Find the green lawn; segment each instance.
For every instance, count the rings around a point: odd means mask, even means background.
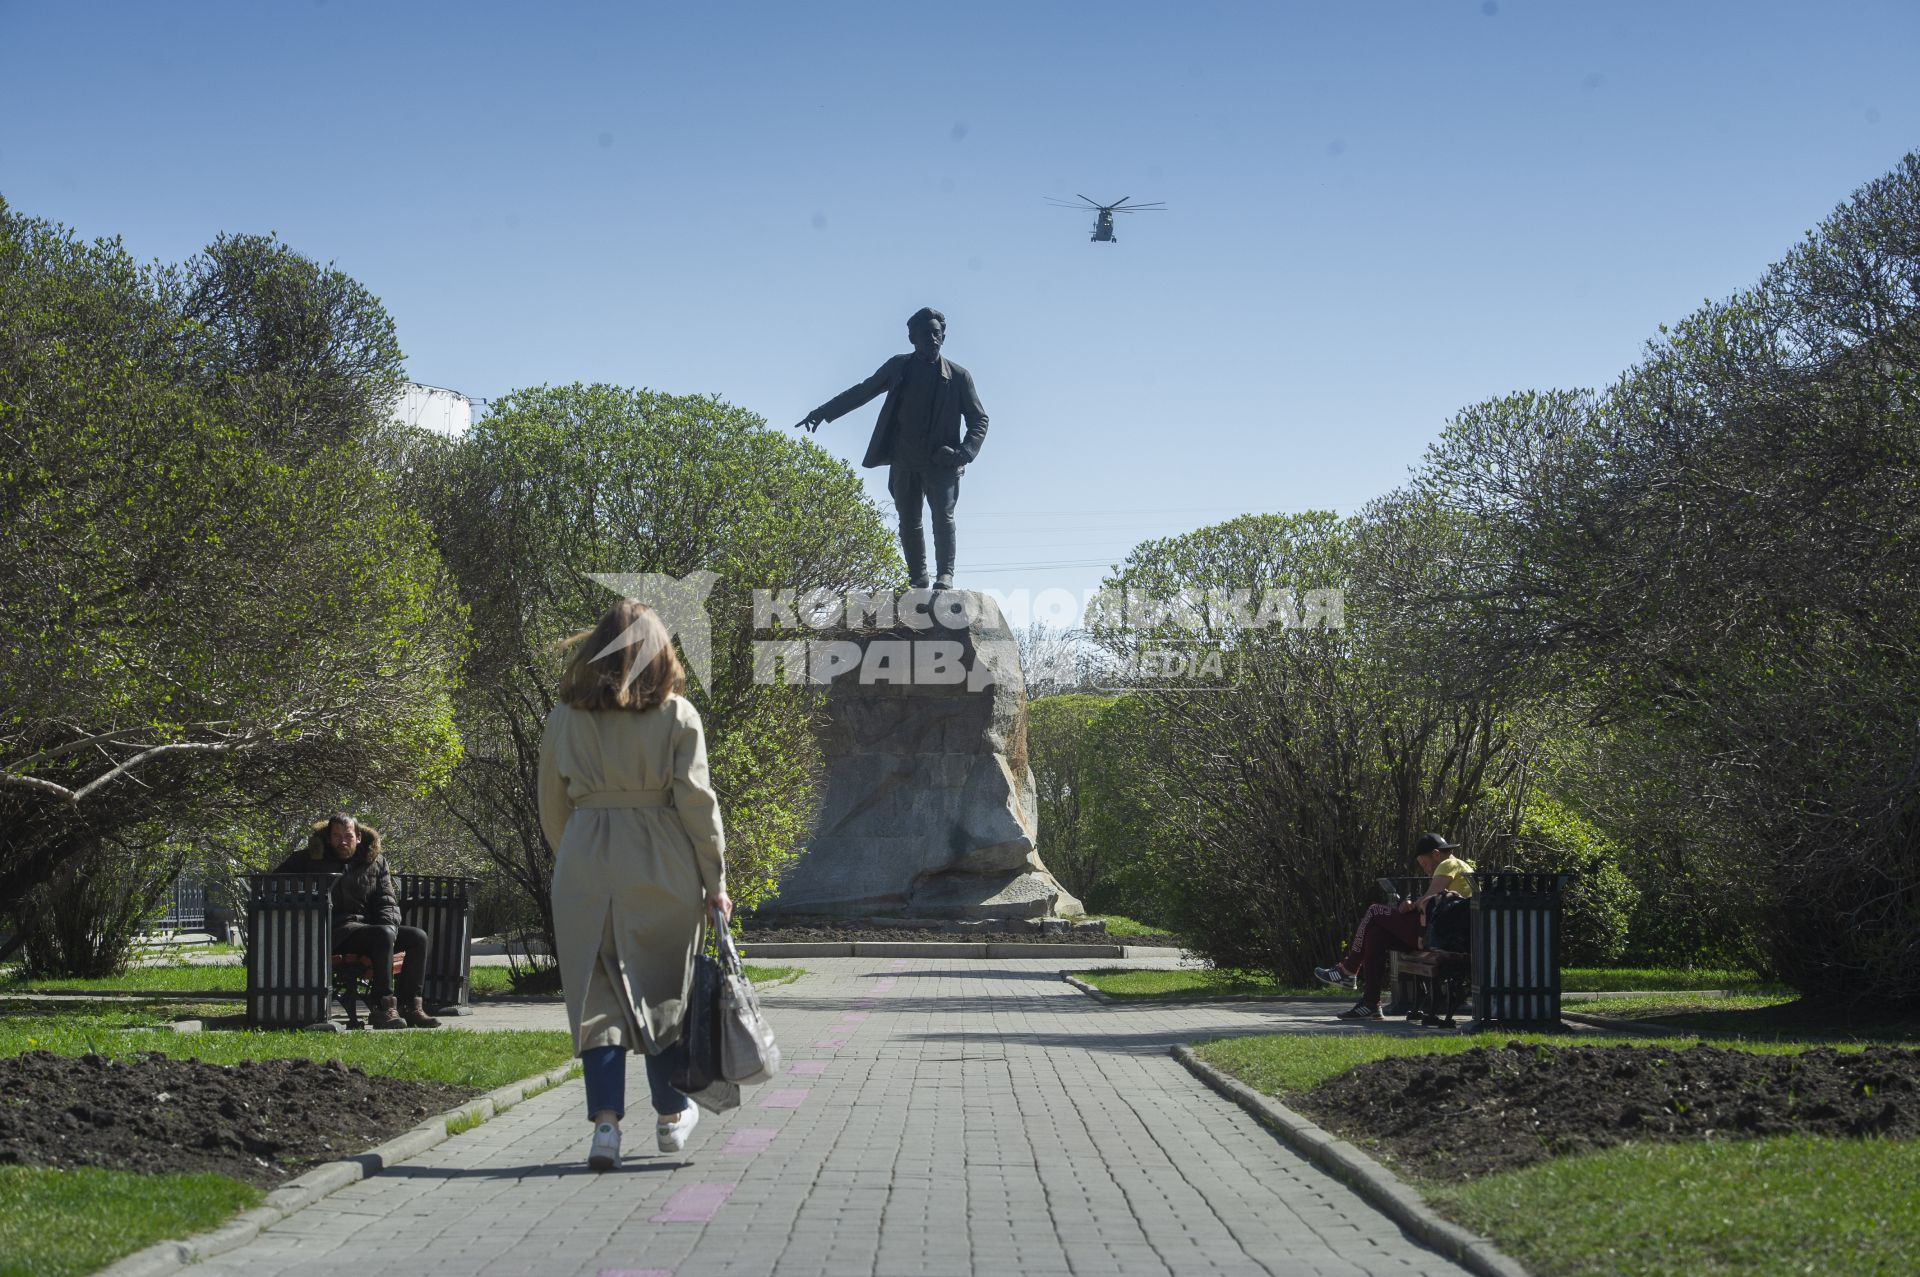
[[[1409,1180],[1445,1214],[1487,1236],[1535,1272],[1551,1277],[1648,1276],[1669,1274],[1910,1274],[1920,1268],[1920,1143],[1795,1137],[1783,1139],[1627,1145],[1456,1184]],[[1701,1044],[1699,1038],[1493,1033],[1412,1038],[1367,1034],[1324,1036],[1293,1034],[1219,1040],[1195,1046],[1202,1060],[1283,1101],[1363,1063],[1393,1056],[1450,1054],[1515,1040],[1552,1048],[1574,1045],[1657,1045],[1678,1050]],[[1713,1045],[1770,1054],[1796,1052],[1818,1044],[1858,1050],[1861,1042],[1714,1038]]]
[[[230,1065],[244,1059],[310,1058],[318,1060],[335,1059],[373,1074],[491,1089],[567,1063],[574,1057],[567,1032],[530,1030],[482,1032],[445,1028],[431,1032],[393,1033],[314,1033],[272,1030],[207,1032],[183,1035],[166,1028],[141,1027],[143,1012],[131,1010],[103,1011],[92,1014],[20,1014],[16,1005],[0,1015],[0,1057],[38,1049],[65,1055],[97,1054],[124,1059],[145,1051]]]
[[[59,1170],[0,1165],[0,1277],[79,1277],[158,1241],[186,1236],[217,1226],[237,1211],[257,1205],[264,1195],[260,1189],[220,1175],[155,1175],[87,1168]]]
[[[1158,970],[1114,968],[1073,972],[1077,977],[1108,995],[1121,999],[1147,1001],[1197,998],[1282,997],[1329,997],[1353,1000],[1353,992],[1319,984],[1309,987],[1282,985],[1263,973],[1213,969]]]
[[[205,965],[172,964],[163,966],[133,967],[116,976],[81,978],[22,978],[15,969],[8,969],[0,978],[0,992],[25,990],[59,992],[101,991],[153,993],[206,992],[245,992],[245,970],[239,965]]]
[[[1365,1033],[1330,1035],[1293,1034],[1252,1036],[1196,1044],[1195,1051],[1204,1061],[1236,1076],[1258,1090],[1284,1098],[1287,1093],[1305,1091],[1360,1064],[1393,1056],[1453,1054],[1484,1046],[1499,1046],[1511,1041],[1555,1047],[1584,1046],[1657,1045],[1677,1050],[1700,1044],[1701,1039],[1686,1036],[1640,1037],[1492,1031],[1483,1033],[1412,1037]],[[1753,1042],[1717,1039],[1712,1045],[1767,1054],[1792,1053],[1817,1044],[1809,1042]],[[1819,1043],[1849,1049],[1861,1044]]]
[[[232,1012],[233,1005],[76,1002],[28,1005],[17,1000],[0,1003],[0,1058],[38,1049],[71,1056],[94,1052],[122,1060],[147,1051],[229,1065],[244,1059],[337,1059],[372,1074],[492,1089],[570,1062],[573,1056],[568,1033],[544,1031],[327,1034],[280,1031],[227,1031],[180,1034],[165,1026],[173,1019]],[[220,1175],[149,1175],[89,1168],[74,1170],[0,1167],[0,1276],[87,1273],[154,1242],[209,1229],[261,1199],[260,1190]]]
[[[1081,915],[1070,919],[1076,921],[1104,920],[1107,924],[1105,934],[1109,937],[1119,939],[1146,936],[1160,937],[1169,933],[1167,928],[1145,923],[1123,915]]]
[[[1086,982],[1115,998],[1146,1000],[1245,997],[1310,997],[1355,998],[1354,992],[1316,983],[1309,986],[1283,984],[1264,972],[1206,969],[1147,971],[1135,969],[1100,969],[1074,973]],[[1562,973],[1564,992],[1728,989],[1753,990],[1766,987],[1753,972],[1719,969],[1652,969],[1566,968]],[[1591,1004],[1582,1003],[1580,1010],[1590,1009]]]
[[[119,975],[106,977],[50,979],[23,979],[10,970],[0,977],[0,994],[9,991],[168,993],[245,993],[246,978],[244,967],[237,965],[174,965],[131,968]],[[517,993],[511,982],[511,969],[503,966],[474,966],[469,973],[469,992],[475,996],[559,996],[557,989],[551,992]],[[748,978],[756,983],[783,982],[799,972],[797,968],[747,966]],[[755,973],[775,972],[771,977]]]
[[[1806,1274],[1847,1274],[1851,1277],[1908,1277],[1920,1267],[1920,1143],[1788,1137],[1671,1144],[1627,1144],[1602,1152],[1558,1159],[1462,1185],[1424,1188],[1445,1214],[1485,1235],[1542,1277],[1802,1277]]]
[[[1679,994],[1657,995],[1641,998],[1612,998],[1569,1004],[1568,1009],[1603,1018],[1624,1019],[1653,1024],[1678,1033],[1708,1037],[1778,1041],[1910,1043],[1920,1041],[1920,1015],[1856,1019],[1845,1010],[1823,1002],[1810,1002],[1790,992],[1734,994],[1723,998],[1698,998]]]
[[[1709,990],[1758,990],[1770,987],[1757,973],[1745,970],[1718,968],[1562,968],[1562,992]]]

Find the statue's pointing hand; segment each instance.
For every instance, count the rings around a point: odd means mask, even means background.
[[[815,411],[800,422],[795,424],[795,428],[805,427],[810,433],[816,431],[818,426],[824,423],[826,419],[822,413]]]

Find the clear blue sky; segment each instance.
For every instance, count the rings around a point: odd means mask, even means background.
[[[179,260],[223,230],[269,232],[363,280],[395,314],[413,378],[488,397],[518,385],[597,380],[725,396],[782,428],[904,347],[904,317],[923,304],[949,315],[948,354],[974,372],[993,426],[959,503],[961,585],[1085,591],[1136,542],[1250,511],[1351,510],[1401,481],[1452,411],[1509,389],[1605,383],[1658,327],[1750,282],[1837,202],[1920,143],[1920,4],[1410,0],[1370,3],[687,4],[0,3],[0,192],[19,210],[124,239],[136,256]],[[1122,219],[1119,245],[1089,243],[1090,218],[1042,203],[1075,193],[1167,201],[1170,211]],[[870,406],[815,437],[857,465],[876,408]]]

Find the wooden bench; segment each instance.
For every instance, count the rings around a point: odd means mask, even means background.
[[[370,1013],[375,1007],[371,989],[375,963],[371,956],[358,953],[335,953],[330,957],[333,990],[347,1014],[347,1027],[352,1030],[362,1027],[356,1003],[365,1000]],[[404,966],[404,954],[395,951],[390,961],[390,980],[397,980]]]
[[[1396,988],[1396,1002],[1404,996],[1408,1018],[1428,1026],[1456,1027],[1455,1013],[1470,995],[1471,959],[1469,954],[1435,949],[1393,954],[1393,976]],[[1399,993],[1402,980],[1406,982],[1406,994]],[[1444,996],[1444,1014],[1439,1010]]]
[[[324,874],[256,874],[248,875],[246,989],[248,1024],[258,1027],[334,1029],[329,1001],[340,990],[343,961],[366,972],[367,962],[356,955],[336,955],[331,950],[331,892],[336,875]],[[404,925],[418,926],[428,934],[421,994],[428,1009],[437,1014],[469,1015],[470,935],[469,909],[476,878],[398,873],[395,883]],[[351,979],[341,997],[351,1028],[359,1025]],[[403,956],[395,953],[393,973],[397,975]]]
[[[1409,1016],[1425,1024],[1450,1023],[1452,1012],[1461,1008],[1460,995],[1471,1002],[1474,1030],[1496,1027],[1560,1027],[1560,946],[1561,902],[1571,873],[1495,871],[1474,873],[1470,955],[1441,954],[1434,951],[1390,953],[1388,988],[1393,996],[1384,1013]],[[1447,1017],[1435,1017],[1436,1000],[1443,991],[1452,996]],[[1442,984],[1458,985],[1449,992]]]

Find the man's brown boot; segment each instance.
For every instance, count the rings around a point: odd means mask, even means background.
[[[405,1029],[408,1023],[397,1014],[397,998],[390,995],[378,1000],[378,1004],[371,1009],[368,1022],[370,1029]]]
[[[428,1029],[441,1027],[441,1022],[427,1014],[421,997],[414,997],[403,1013],[406,1023],[416,1028]]]

